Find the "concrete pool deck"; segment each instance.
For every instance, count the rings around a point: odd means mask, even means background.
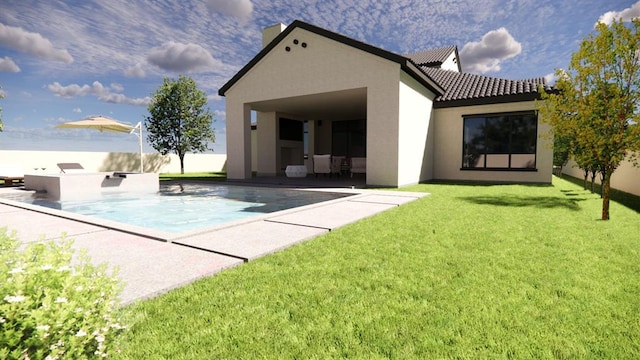
[[[33,206],[25,206],[9,200],[0,199],[0,226],[5,227],[23,243],[62,239],[64,232],[67,239],[73,239],[76,251],[84,248],[94,264],[105,263],[118,268],[119,278],[126,284],[120,298],[124,305],[140,300],[150,298],[229,268],[313,238],[335,229],[423,197],[429,194],[383,190],[343,189],[335,188],[321,191],[356,193],[356,195],[298,208],[267,214],[254,219],[197,232],[168,237],[164,235],[146,234],[138,229],[112,222],[71,215],[58,211],[44,211]],[[4,188],[0,192],[21,191],[16,188]]]

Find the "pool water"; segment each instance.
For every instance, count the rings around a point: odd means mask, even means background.
[[[161,184],[159,193],[153,194],[108,194],[99,199],[80,201],[50,201],[40,195],[24,194],[8,197],[11,200],[62,210],[68,212],[110,220],[171,233],[177,233],[211,227],[268,213],[335,199],[353,194],[335,193],[277,188],[234,186],[230,185],[174,184],[167,185]]]

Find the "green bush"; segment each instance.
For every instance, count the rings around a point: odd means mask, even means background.
[[[84,253],[73,259],[72,241],[42,242],[21,246],[14,234],[8,235],[6,229],[0,229],[0,359],[19,359],[104,358],[114,349],[116,337],[124,330],[113,313],[117,310],[117,299],[122,287],[115,277],[115,273],[108,274],[106,264],[95,266],[89,263],[89,257]]]

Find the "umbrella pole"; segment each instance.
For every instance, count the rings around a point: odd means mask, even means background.
[[[140,173],[144,173],[143,158],[143,151],[142,132],[142,122],[140,122],[138,123],[139,133],[139,142],[140,162]]]

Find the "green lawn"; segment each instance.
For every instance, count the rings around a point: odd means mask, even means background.
[[[222,181],[226,180],[226,173],[222,172],[202,172],[196,173],[193,172],[189,173],[182,174],[178,173],[162,173],[158,176],[160,181],[187,179],[190,180],[215,181]]]
[[[598,358],[629,359],[640,358],[640,214],[614,202],[611,209],[612,221],[600,221],[600,198],[563,179],[554,179],[554,186],[425,184],[404,189],[431,192],[430,196],[342,228],[323,236],[230,270],[162,296],[124,309],[132,323],[122,345],[121,358],[213,359],[218,358],[272,359],[381,358],[412,359],[451,358],[549,358],[568,359]]]

